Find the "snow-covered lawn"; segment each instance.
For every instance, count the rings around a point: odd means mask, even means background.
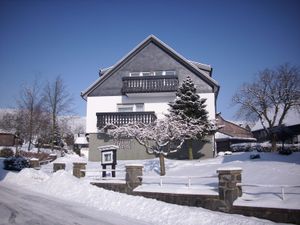
[[[89,184],[91,178],[78,179],[72,176],[72,161],[88,161],[84,158],[81,158],[75,155],[67,155],[56,160],[67,164],[66,171],[60,171],[52,173],[52,164],[44,165],[40,171],[32,169],[25,169],[18,173],[14,173],[10,172],[6,174],[1,169],[0,176],[5,185],[18,185],[28,190],[55,197],[62,200],[73,201],[100,210],[108,211],[114,213],[144,222],[152,224],[273,224],[268,221],[236,215],[226,214],[193,207],[179,206],[141,197],[131,196],[102,189]],[[230,156],[224,156],[213,159],[188,161],[166,160],[167,176],[173,176],[164,180],[162,188],[159,184],[159,179],[145,178],[143,186],[141,188],[145,190],[159,190],[178,192],[207,192],[216,193],[217,182],[217,178],[210,178],[192,179],[190,187],[187,187],[187,180],[175,177],[182,176],[207,176],[216,175],[216,169],[223,167],[240,167],[243,169],[242,178],[242,183],[269,184],[284,184],[295,185],[300,183],[300,153],[294,153],[290,156],[286,156],[270,153],[261,153],[261,159],[251,160],[249,158],[250,153],[236,153]],[[263,206],[276,207],[296,208],[300,209],[300,192],[299,188],[293,188],[285,190],[285,200],[282,200],[280,196],[281,190],[277,188],[257,188],[243,187],[243,196],[236,201],[235,204],[242,205],[250,204]],[[144,176],[158,176],[159,171],[157,158],[150,160],[124,161],[118,161],[117,168],[123,169],[126,164],[138,163],[144,165]],[[100,168],[101,164],[88,162],[88,169]],[[124,173],[118,171],[117,175],[120,178],[124,177]]]
[[[199,160],[166,160],[166,177],[162,177],[162,186],[160,186],[159,167],[159,163],[158,159],[142,160],[118,161],[117,169],[125,170],[125,164],[142,164],[144,168],[143,186],[138,187],[138,191],[145,191],[149,192],[153,191],[175,193],[185,193],[218,195],[218,187],[217,169],[227,167],[238,167],[242,168],[242,183],[248,184],[271,185],[296,185],[300,186],[300,151],[287,156],[276,153],[259,153],[261,158],[252,160],[249,155],[257,153],[249,152],[241,152],[218,157],[213,159]],[[282,200],[281,187],[250,187],[246,186],[242,188],[243,190],[243,196],[234,202],[235,205],[257,206],[264,207],[287,208],[300,209],[300,187],[290,187],[284,188],[284,200]],[[69,156],[56,160],[67,164],[67,170],[72,171],[72,161],[83,161],[87,162],[87,160],[76,156]],[[100,163],[88,162],[87,170],[101,170]],[[86,180],[92,180],[89,178],[100,178],[101,172],[88,172]],[[42,168],[43,171],[49,174],[52,172],[52,163]],[[125,172],[117,172],[117,178],[124,179]],[[191,176],[190,187],[188,187],[188,177]],[[113,182],[123,182],[117,180]]]

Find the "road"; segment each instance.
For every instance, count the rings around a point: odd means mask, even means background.
[[[9,224],[18,225],[121,225],[133,224],[140,225],[145,225],[145,223],[116,214],[110,212],[102,211],[73,202],[65,201],[25,190],[21,190],[6,183],[0,182],[0,225],[5,225]]]

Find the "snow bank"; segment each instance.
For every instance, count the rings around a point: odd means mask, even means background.
[[[55,173],[48,175],[43,172],[32,169],[23,169],[20,173],[16,174],[9,173],[3,181],[12,184],[17,184],[33,191],[52,196],[65,200],[69,200],[99,209],[112,212],[142,221],[155,224],[171,225],[182,224],[245,224],[249,225],[260,224],[274,224],[271,222],[254,218],[250,218],[238,215],[233,215],[210,211],[200,208],[181,206],[161,202],[156,200],[143,198],[144,197],[131,196],[102,189],[91,185],[83,179],[77,179],[68,172],[61,170]]]

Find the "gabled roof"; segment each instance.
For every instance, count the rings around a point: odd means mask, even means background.
[[[232,122],[226,120],[219,114],[217,114],[217,125],[220,129],[217,131],[220,133],[219,136],[221,136],[221,134],[225,137],[225,136],[233,138],[253,138],[253,136],[250,130],[248,130]]]
[[[291,108],[287,113],[283,121],[284,126],[289,126],[300,125],[300,113],[299,109],[293,108]],[[262,124],[260,120],[258,120],[252,128],[251,130],[253,131],[257,131],[262,130],[264,129]],[[275,122],[275,126],[278,126],[279,120],[279,116],[281,116],[282,112],[282,108],[280,108]],[[268,111],[268,115],[269,117],[273,117],[274,115],[274,109],[272,109]],[[267,122],[264,119],[264,124],[266,127],[267,128],[269,127]]]
[[[116,71],[133,57],[144,48],[151,42],[152,42],[158,46],[170,55],[196,74],[205,81],[212,87],[217,96],[219,89],[219,85],[215,80],[210,77],[212,68],[208,65],[190,61],[186,59],[166,44],[153,35],[150,35],[120,60],[114,65],[105,70],[100,73],[100,77],[90,86],[86,90],[81,93],[81,97],[86,100],[88,94],[92,92],[96,88],[107,79]],[[209,71],[207,73],[202,70]]]

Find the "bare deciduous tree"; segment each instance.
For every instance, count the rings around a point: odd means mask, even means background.
[[[289,110],[300,106],[300,71],[299,67],[291,66],[288,64],[280,65],[276,70],[266,69],[258,73],[258,78],[253,83],[245,84],[237,91],[233,97],[233,103],[239,105],[239,110],[237,115],[241,117],[242,116],[248,119],[256,120],[259,119],[263,127],[271,139],[272,143],[272,150],[276,151],[276,135],[272,131],[274,127],[283,125],[283,122]]]
[[[18,100],[17,98],[18,110],[19,119],[23,122],[19,125],[22,125],[20,132],[21,136],[28,144],[28,150],[30,150],[33,143],[33,139],[37,137],[38,135],[40,125],[39,123],[42,117],[42,105],[43,99],[40,92],[41,86],[36,78],[32,85],[23,86],[20,93]]]
[[[45,88],[44,95],[46,107],[48,110],[50,114],[51,120],[51,148],[53,151],[55,143],[57,141],[58,127],[58,116],[64,114],[70,113],[71,111],[72,102],[72,98],[68,92],[66,87],[61,77],[59,75],[52,83],[48,82]]]
[[[17,120],[18,116],[17,111],[6,111],[1,115],[0,122],[0,129],[1,129],[8,132],[16,132],[17,130]]]

